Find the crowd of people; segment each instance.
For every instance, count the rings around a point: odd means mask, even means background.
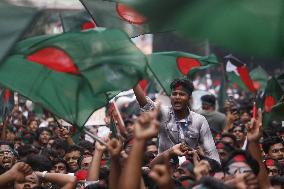
[[[201,96],[202,110],[192,110],[190,104],[191,95],[194,89],[192,82],[186,79],[175,79],[171,84],[171,106],[165,106],[146,96],[138,84],[133,90],[140,108],[137,115],[128,114],[125,109],[133,107],[125,105],[120,111],[123,123],[117,123],[117,130],[107,135],[100,141],[88,141],[85,132],[60,125],[50,113],[46,112],[43,116],[39,117],[32,111],[27,108],[25,103],[15,104],[13,110],[6,116],[1,125],[0,158],[0,188],[14,189],[48,188],[79,189],[90,188],[103,189],[148,189],[156,188],[160,189],[191,188],[197,189],[201,188],[216,189],[228,188],[237,189],[264,189],[271,188],[277,189],[284,188],[284,128],[279,123],[271,122],[268,128],[262,128],[262,112],[260,108],[254,116],[252,101],[244,103],[231,97],[224,102],[224,112],[217,112],[216,107],[216,98],[213,94]],[[94,126],[89,131],[97,137],[98,127]],[[106,126],[110,127],[110,123],[106,117]],[[75,133],[79,133],[79,137],[74,138]],[[111,112],[108,116],[113,116]]]

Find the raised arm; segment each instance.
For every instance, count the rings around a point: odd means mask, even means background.
[[[110,170],[109,179],[112,182],[109,182],[109,189],[116,189],[118,185],[119,179],[121,173],[120,158],[120,154],[122,147],[122,143],[116,139],[112,139],[109,143],[108,141],[108,150],[110,154],[111,158]]]
[[[97,181],[99,178],[99,173],[100,165],[103,154],[107,147],[101,144],[97,141],[95,144],[95,150],[90,167],[89,166],[87,181]]]
[[[254,118],[252,118],[251,123],[248,127],[247,130],[248,147],[249,151],[253,158],[257,160],[258,163],[260,168],[260,173],[259,171],[258,178],[259,184],[261,189],[265,189],[271,187],[266,170],[261,153],[261,151],[259,145],[259,141],[262,135],[262,114],[260,109],[258,112],[258,117],[256,121]]]
[[[119,189],[136,189],[140,188],[141,185],[140,185],[142,173],[141,169],[142,165],[143,155],[145,148],[146,141],[151,138],[157,136],[159,128],[158,127],[159,124],[156,119],[157,115],[157,110],[156,110],[152,112],[146,112],[142,114],[139,117],[135,123],[134,128],[134,140],[132,150],[131,150],[124,169],[123,168],[122,173],[119,182]]]
[[[44,181],[49,182],[50,182],[57,185],[61,187],[61,189],[71,189],[75,188],[76,184],[76,178],[77,177],[66,174],[58,173],[51,173],[35,172],[36,175]]]
[[[146,96],[145,96],[143,91],[141,87],[140,87],[138,83],[133,89],[135,95],[138,102],[140,106],[140,107],[144,107],[147,103],[147,101]]]

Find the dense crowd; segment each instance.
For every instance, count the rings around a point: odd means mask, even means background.
[[[190,114],[202,114],[198,119],[206,118],[205,126],[209,125],[210,129],[201,129],[195,146],[187,137],[169,145],[163,145],[161,130],[166,121],[160,117],[163,112],[163,104],[155,103],[155,98],[146,98],[147,102],[142,103],[137,91],[135,95],[142,109],[135,115],[126,110],[135,105],[126,103],[119,109],[124,123],[117,123],[117,131],[103,137],[103,142],[89,140],[84,131],[80,131],[74,127],[63,127],[48,111],[39,116],[29,109],[24,101],[14,105],[13,110],[5,118],[1,126],[0,159],[0,188],[11,189],[47,188],[82,189],[86,188],[135,189],[156,188],[163,189],[186,188],[206,188],[211,189],[234,188],[238,189],[271,188],[284,188],[284,128],[278,122],[271,122],[268,128],[262,129],[262,111],[258,110],[257,115],[253,116],[253,103],[239,99],[230,98],[225,101],[223,113],[216,111],[216,97],[212,95],[205,95],[201,97],[202,105],[202,110],[190,110]],[[172,90],[172,106],[177,109],[182,105],[179,99],[184,93],[190,96],[192,91],[187,91],[186,86],[182,89],[175,86]],[[110,128],[109,116],[118,116],[107,110],[106,126]],[[90,130],[94,135],[98,135],[99,126],[93,126]],[[214,155],[215,149],[218,154]],[[182,91],[179,95],[178,91]]]

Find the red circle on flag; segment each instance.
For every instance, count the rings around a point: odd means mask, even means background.
[[[88,22],[84,22],[82,25],[82,31],[95,28],[96,26],[95,22],[93,21],[86,21]]]
[[[40,64],[46,67],[55,71],[73,74],[76,75],[80,74],[80,73],[77,67],[74,63],[70,56],[64,51],[60,49],[52,47],[48,47],[39,50],[28,56],[27,55],[27,60]]]
[[[178,57],[176,61],[179,71],[184,75],[187,75],[188,73],[192,68],[199,67],[201,66],[201,63],[197,60],[193,58],[183,57]]]
[[[136,24],[140,25],[145,23],[146,19],[146,18],[131,7],[130,7],[127,5],[119,3],[117,3],[116,6],[116,10],[119,16],[124,20],[132,24]]]
[[[270,96],[266,96],[265,99],[264,106],[265,104],[265,112],[270,112],[273,105],[274,106],[276,103],[276,101],[274,97]]]

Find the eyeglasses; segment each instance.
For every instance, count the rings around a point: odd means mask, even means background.
[[[252,171],[253,170],[249,167],[245,167],[233,166],[229,166],[229,168],[227,172],[229,175],[233,175],[237,173],[251,173]]]
[[[14,156],[13,152],[11,151],[0,151],[0,156],[9,156],[10,157]]]
[[[284,148],[280,148],[278,149],[274,149],[270,151],[273,153],[279,153],[279,152],[283,153],[284,152]]]

